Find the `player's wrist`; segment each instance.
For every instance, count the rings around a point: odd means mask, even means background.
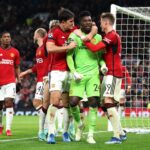
[[[82,39],[80,40],[84,40],[86,36],[85,35],[83,35],[79,37]]]

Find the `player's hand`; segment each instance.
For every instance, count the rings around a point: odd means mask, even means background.
[[[83,78],[83,75],[77,72],[74,72],[73,75],[74,80],[79,81]]]
[[[102,71],[103,75],[107,75],[106,74],[108,71],[108,69],[106,65],[102,65],[101,69],[101,73]]]
[[[91,30],[91,31],[94,35],[97,34],[98,30],[98,28],[94,22]]]
[[[26,72],[22,72],[19,74],[19,78],[21,81],[26,74]]]
[[[67,46],[67,52],[70,50],[74,49],[75,47],[76,49],[77,43],[73,41],[68,45]]]
[[[84,41],[91,41],[94,35],[95,36],[97,34],[98,30],[97,26],[94,24],[94,21],[93,24],[91,31],[88,35],[84,36],[83,36],[80,38]]]
[[[74,33],[75,34],[79,37],[81,38],[83,36],[83,32],[82,34],[81,30],[77,29],[73,31]]]

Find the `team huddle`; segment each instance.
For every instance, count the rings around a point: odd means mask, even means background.
[[[38,28],[34,33],[34,43],[38,45],[35,56],[36,56],[36,64],[31,68],[23,72],[20,72],[19,63],[20,65],[20,58],[18,50],[17,50],[11,46],[11,37],[9,32],[3,32],[1,36],[0,57],[0,133],[1,135],[3,130],[2,121],[2,110],[4,105],[6,109],[6,136],[12,136],[11,127],[13,116],[13,102],[16,92],[16,84],[21,83],[21,79],[26,75],[32,73],[37,73],[37,78],[36,93],[33,102],[34,107],[38,111],[39,121],[38,139],[42,141],[46,141],[50,144],[56,144],[56,116],[58,111],[63,108],[63,126],[62,137],[64,142],[71,142],[71,140],[79,141],[81,140],[83,131],[86,125],[88,128],[87,142],[95,145],[94,134],[96,125],[97,111],[99,103],[111,123],[113,130],[113,137],[108,141],[104,143],[109,144],[118,144],[127,139],[126,133],[122,128],[119,115],[117,109],[121,96],[125,94],[125,91],[121,90],[122,78],[123,76],[121,60],[121,42],[120,37],[113,28],[115,20],[114,16],[110,13],[102,13],[100,20],[101,29],[105,34],[103,37],[99,34],[96,26],[92,21],[91,15],[89,11],[84,11],[80,12],[79,17],[80,24],[77,28],[74,24],[74,15],[69,9],[62,9],[58,15],[58,20],[50,21],[48,34],[44,28]],[[80,109],[81,105],[79,104],[86,94],[88,101],[89,108],[88,117],[88,124],[84,124],[83,118]],[[74,136],[72,130],[75,123],[76,125],[75,135]],[[103,74],[102,84],[100,78],[101,74]],[[45,133],[45,121],[46,125],[47,133]]]

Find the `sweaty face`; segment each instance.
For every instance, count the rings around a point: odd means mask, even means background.
[[[74,24],[74,18],[70,18],[72,19],[68,19],[68,20],[63,22],[64,29],[67,30],[71,30],[73,28]]]
[[[89,33],[91,30],[93,21],[92,23],[92,21],[91,16],[86,16],[82,18],[80,24],[81,30],[86,33]]]
[[[1,42],[2,44],[6,45],[10,45],[11,41],[11,37],[9,33],[5,33],[2,35]]]

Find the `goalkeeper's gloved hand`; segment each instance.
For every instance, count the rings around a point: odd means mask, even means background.
[[[103,75],[107,75],[106,74],[108,71],[108,69],[106,65],[102,65],[101,68],[101,73],[102,71]]]
[[[74,80],[79,81],[83,78],[83,75],[77,72],[74,72],[72,73]]]

